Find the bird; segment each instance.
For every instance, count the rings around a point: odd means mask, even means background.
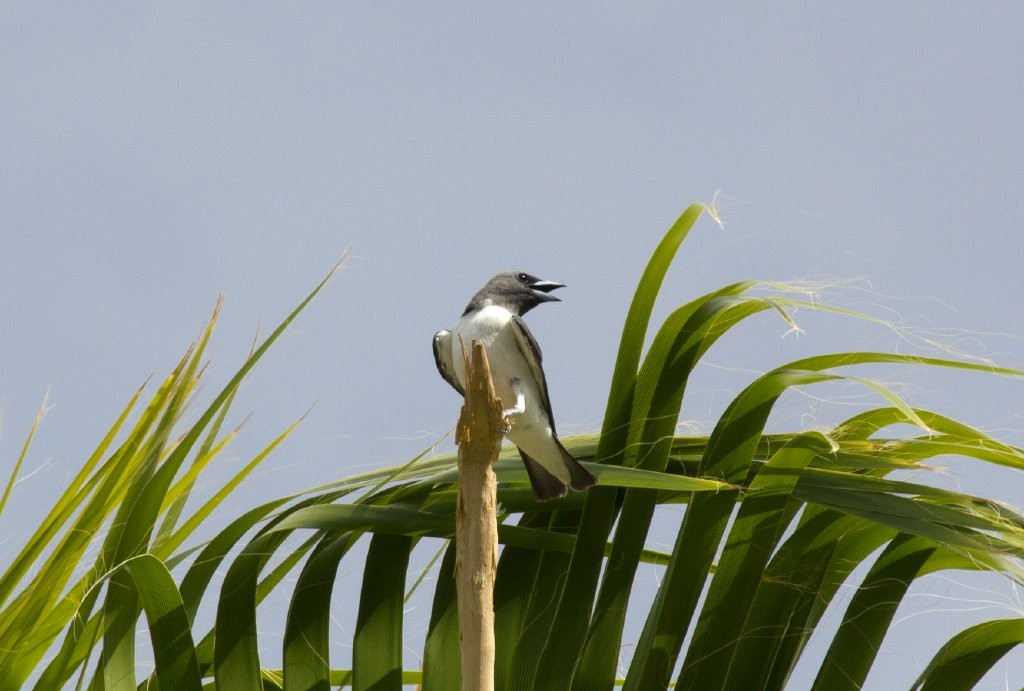
[[[493,277],[475,294],[452,329],[439,331],[433,336],[433,352],[439,374],[460,394],[465,396],[466,378],[463,348],[468,352],[474,341],[482,343],[487,351],[495,392],[505,408],[506,436],[517,447],[528,474],[534,495],[539,502],[564,497],[570,487],[576,491],[583,491],[598,481],[567,451],[557,436],[546,379],[542,366],[542,351],[521,317],[541,303],[561,301],[550,292],[565,284],[543,280],[524,272],[503,272]]]

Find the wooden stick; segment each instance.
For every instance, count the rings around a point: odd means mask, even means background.
[[[494,691],[494,627],[493,594],[498,550],[496,477],[493,468],[498,456],[503,435],[503,407],[495,393],[486,352],[482,344],[473,342],[471,359],[466,357],[466,393],[456,433],[458,447],[459,491],[456,518],[456,580],[460,629],[461,691]]]

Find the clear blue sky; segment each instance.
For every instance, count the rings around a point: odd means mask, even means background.
[[[701,222],[668,280],[659,314],[707,290],[739,279],[852,281],[823,297],[938,333],[943,342],[1015,367],[1024,366],[1020,311],[1024,164],[1024,6],[1008,2],[973,4],[807,3],[647,7],[602,3],[427,4],[363,3],[248,4],[4,3],[0,15],[0,468],[8,469],[47,390],[51,408],[0,531],[0,560],[19,544],[12,514],[34,515],[74,471],[139,383],[170,368],[197,333],[221,291],[227,294],[206,392],[222,384],[243,357],[258,326],[275,324],[349,247],[350,265],[257,369],[237,403],[238,417],[254,414],[230,457],[243,460],[314,403],[310,417],[230,508],[413,456],[452,427],[459,402],[435,372],[428,343],[434,330],[450,326],[478,285],[499,270],[520,269],[566,283],[562,303],[535,310],[528,320],[541,343],[561,432],[598,430],[622,317],[639,273],[658,238],[688,203],[718,198],[725,228]],[[765,318],[725,339],[693,383],[682,418],[704,432],[753,372],[826,350],[909,348],[896,334],[846,320],[797,315],[804,332],[798,338],[778,319]],[[985,617],[1008,616],[1014,592],[986,580],[974,590],[937,580],[902,615],[869,688],[904,686],[964,619],[930,610],[982,608]],[[1013,443],[1024,443],[1021,383],[974,376],[875,370],[916,404],[959,417]],[[838,406],[796,394],[772,421],[774,430],[830,423],[874,399],[849,388]],[[976,474],[955,467],[926,478],[1022,504],[1020,476]],[[1022,681],[1003,667],[983,688],[1011,687]]]

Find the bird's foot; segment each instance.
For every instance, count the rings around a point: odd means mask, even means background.
[[[520,403],[517,407],[503,410],[502,417],[502,430],[503,434],[508,434],[512,429],[515,419],[525,412],[525,407],[522,403],[522,396],[520,396]]]
[[[516,396],[516,402],[514,406],[503,411],[504,417],[509,418],[515,417],[524,413],[526,408],[525,403],[525,396],[521,389],[521,384],[520,379],[516,378],[511,380],[511,384]]]

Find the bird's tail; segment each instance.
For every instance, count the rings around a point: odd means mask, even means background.
[[[529,477],[534,496],[539,501],[546,501],[563,497],[567,494],[567,485],[545,468],[538,462],[529,456],[520,449],[519,451]]]
[[[567,483],[555,475],[537,461],[519,449],[520,455],[526,468],[534,495],[540,501],[544,501],[564,497],[569,486],[576,491],[582,491],[596,484],[596,478],[579,463],[564,447],[559,440],[555,439],[563,463],[569,479]]]
[[[583,491],[597,483],[597,478],[587,470],[568,452],[556,437],[557,444],[562,456],[563,460],[571,479],[570,483],[571,488],[576,491]]]

